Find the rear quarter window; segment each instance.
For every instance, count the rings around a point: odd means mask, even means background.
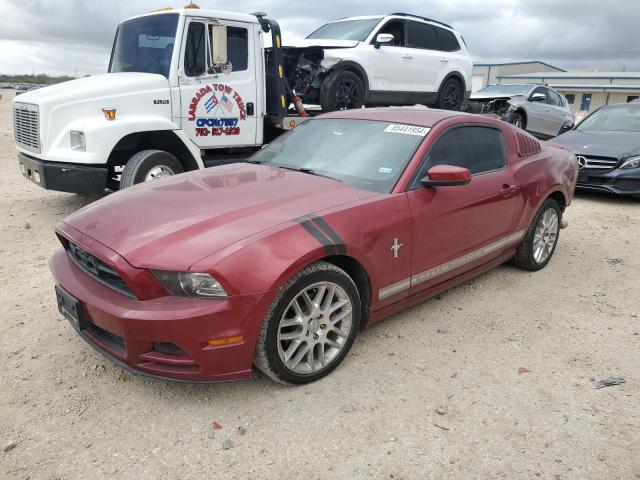
[[[454,33],[450,31],[443,28],[438,27],[434,27],[439,37],[441,46],[441,50],[446,51],[456,51],[461,49],[460,45]]]

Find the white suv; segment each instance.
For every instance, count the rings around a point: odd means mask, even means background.
[[[469,98],[473,64],[462,36],[445,23],[404,13],[395,13],[385,16],[366,16],[346,18],[325,24],[293,47],[285,47],[284,55],[288,81],[305,103],[320,103],[324,111],[379,105],[410,105],[419,103],[443,109],[459,110]]]

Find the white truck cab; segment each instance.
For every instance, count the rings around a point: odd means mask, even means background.
[[[384,95],[384,70],[395,71],[392,56],[394,36],[383,30],[390,20],[409,22],[407,14],[393,14],[370,22],[374,28],[364,42],[353,42],[352,49],[342,41],[332,41],[312,35],[299,47],[283,47],[278,23],[262,13],[248,14],[202,9],[192,4],[183,9],[164,9],[126,19],[119,25],[114,41],[108,73],[79,79],[24,93],[13,101],[15,139],[21,171],[26,178],[46,189],[84,194],[97,193],[187,171],[245,159],[264,143],[283,131],[294,127],[308,117],[301,100],[342,108],[358,108],[364,105],[416,104],[416,95]],[[361,86],[360,92],[346,104],[342,89],[350,82]],[[367,53],[371,67],[358,67],[356,51]],[[458,83],[465,84],[466,74],[458,77]]]
[[[47,189],[85,194],[95,193],[160,177],[247,157],[265,141],[265,127],[290,128],[302,119],[294,116],[287,120],[287,96],[282,73],[268,75],[265,71],[266,60],[281,55],[281,49],[264,49],[262,35],[271,32],[274,45],[281,46],[280,32],[277,23],[261,16],[222,11],[188,8],[157,11],[127,19],[119,25],[115,38],[108,73],[66,82],[23,94],[13,101],[15,139],[21,171],[28,179]],[[273,101],[266,102],[267,86]]]

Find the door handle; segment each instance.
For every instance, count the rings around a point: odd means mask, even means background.
[[[550,108],[545,108],[545,111],[548,112],[550,111]]]
[[[502,189],[500,190],[500,194],[501,194],[503,198],[508,198],[518,193],[520,189],[520,187],[516,185],[510,185],[504,184]]]
[[[449,61],[448,59],[443,57],[443,58],[438,59],[441,61],[439,62],[448,63]]]
[[[412,59],[412,56],[408,54],[403,54],[402,57],[404,59]]]

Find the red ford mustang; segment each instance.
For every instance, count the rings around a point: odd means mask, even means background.
[[[56,229],[63,246],[51,259],[59,308],[84,340],[118,364],[137,373],[185,381],[218,381],[249,377],[253,365],[278,382],[305,383],[324,376],[342,362],[360,329],[509,260],[525,270],[539,270],[549,262],[557,243],[564,209],[572,200],[577,174],[576,158],[563,147],[539,141],[508,124],[485,117],[420,108],[384,108],[331,113],[303,123],[254,155],[249,162],[189,173],[128,188],[92,204],[65,219]]]

